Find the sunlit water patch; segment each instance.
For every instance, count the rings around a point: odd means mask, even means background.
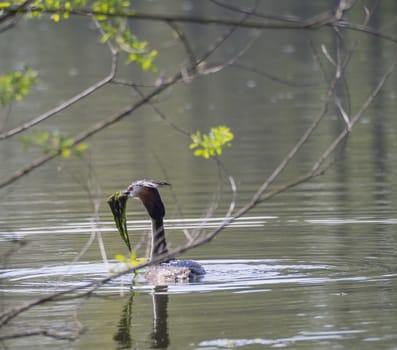
[[[0,241],[10,239],[20,239],[29,235],[52,234],[86,234],[94,231],[99,232],[116,232],[117,230],[113,221],[103,221],[96,223],[88,220],[85,222],[69,222],[62,224],[55,224],[52,222],[48,222],[47,225],[37,226],[18,227],[17,229],[4,230],[0,231]],[[185,229],[189,230],[194,229],[205,229],[218,227],[224,221],[228,219],[224,217],[218,217],[214,218],[197,218],[175,219],[169,219],[165,220],[165,224],[168,229],[180,230]],[[250,217],[242,217],[229,224],[229,228],[251,228],[264,226],[267,220],[275,219],[277,217],[271,216],[254,216]],[[128,231],[142,231],[150,229],[151,225],[150,220],[132,220],[127,222],[128,227]]]
[[[397,219],[391,218],[382,219],[366,218],[329,218],[325,219],[307,219],[304,221],[311,224],[324,225],[337,225],[358,224],[386,224],[393,225],[397,224]]]
[[[217,349],[245,347],[256,345],[269,346],[277,348],[283,348],[298,343],[338,340],[353,338],[358,334],[367,332],[364,330],[336,330],[334,331],[312,332],[306,332],[304,331],[294,336],[286,338],[270,339],[259,338],[249,339],[218,339],[202,341],[199,345],[199,349]]]
[[[368,256],[364,259],[349,255],[340,257],[334,255],[330,260],[327,250],[328,244],[323,244],[311,255],[305,250],[289,259],[217,259],[200,261],[208,273],[200,281],[188,284],[178,284],[169,286],[168,293],[182,293],[228,291],[235,293],[253,293],[270,291],[275,285],[288,284],[292,286],[329,284],[335,282],[387,282],[396,277],[395,264],[389,259],[380,260],[369,251]],[[1,270],[0,275],[2,282],[0,289],[3,293],[33,294],[46,293],[78,287],[94,283],[119,271],[125,267],[112,260],[108,265],[102,262],[80,262],[74,263],[48,264],[38,267],[17,267]],[[13,232],[0,232],[0,237],[6,239],[7,235],[21,237],[28,235],[53,234],[86,234],[93,231],[93,224],[87,222],[20,228]],[[141,273],[135,279],[131,273],[113,280],[100,288],[100,293],[124,293],[132,288],[138,290],[151,292],[152,288],[144,279]],[[167,228],[180,230],[185,229],[210,228],[218,226],[226,218],[218,217],[204,220],[200,218],[180,219],[170,219],[166,221]],[[308,219],[303,221],[311,225],[334,225],[380,223],[395,224],[394,219],[382,221],[365,218],[348,219]],[[252,216],[238,219],[229,227],[234,228],[258,228],[276,222],[278,217],[262,216]],[[149,229],[150,225],[148,220],[129,221],[129,231],[140,231]],[[116,230],[113,222],[101,222],[95,230],[104,232]],[[276,240],[283,240],[282,236]]]

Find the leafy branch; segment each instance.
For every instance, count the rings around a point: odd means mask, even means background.
[[[60,156],[64,158],[70,158],[72,155],[77,158],[81,158],[82,154],[90,147],[87,143],[80,143],[75,145],[72,138],[68,138],[61,134],[57,131],[51,132],[43,132],[39,130],[35,130],[32,135],[21,135],[21,140],[26,150],[33,146],[38,147],[43,154],[46,155],[53,153],[56,153]]]
[[[24,67],[22,70],[10,71],[4,75],[0,76],[0,106],[3,107],[7,104],[14,100],[20,101],[23,97],[29,93],[31,87],[37,80],[37,72],[28,67]]]
[[[191,135],[192,143],[189,145],[190,149],[195,149],[194,154],[196,156],[201,156],[206,159],[208,159],[217,155],[221,155],[224,147],[230,147],[234,136],[228,127],[224,126],[220,126],[211,128],[211,131],[207,134],[203,134],[199,131]]]
[[[126,0],[121,1],[117,0],[97,0],[92,6],[93,13],[99,13],[94,16],[100,25],[103,32],[102,39],[103,44],[104,42],[111,41],[113,46],[119,51],[125,52],[127,56],[127,63],[133,62],[140,66],[145,71],[149,70],[156,71],[157,69],[154,64],[154,60],[158,54],[157,50],[152,50],[148,48],[148,41],[141,41],[132,33],[127,24],[126,16],[108,16],[117,13],[123,13],[127,15],[133,15],[134,11],[130,10],[130,2]]]
[[[128,17],[133,16],[135,12],[131,8],[130,0],[97,0],[92,3],[88,10],[90,15],[94,17],[100,24],[103,30],[102,41],[104,43],[111,39],[114,46],[119,51],[126,53],[127,57],[127,63],[135,63],[145,71],[149,70],[156,71],[157,69],[154,64],[154,60],[158,54],[157,50],[149,49],[147,41],[141,41],[131,32],[127,21]],[[40,18],[44,14],[50,14],[50,18],[55,22],[59,22],[62,19],[68,19],[71,14],[81,14],[87,11],[88,0],[35,0],[26,8],[22,9],[18,6],[22,1],[12,4],[9,2],[0,2],[0,12],[20,14],[24,11],[32,17]]]

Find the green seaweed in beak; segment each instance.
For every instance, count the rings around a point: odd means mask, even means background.
[[[119,191],[112,194],[107,200],[108,205],[109,205],[113,215],[114,220],[121,237],[127,246],[130,252],[132,251],[130,242],[127,230],[126,215],[126,205],[128,198],[128,194],[121,191]]]

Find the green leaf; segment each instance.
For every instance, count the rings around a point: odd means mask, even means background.
[[[224,147],[230,147],[234,136],[229,127],[223,126],[213,127],[208,134],[201,134],[199,130],[194,134],[191,135],[192,142],[189,146],[190,149],[195,149],[194,154],[196,156],[201,156],[206,159],[214,156],[221,155]]]
[[[39,130],[35,130],[34,133],[34,139],[32,139],[32,143],[36,143],[38,145],[43,146],[47,144],[50,138],[50,136],[49,132],[42,132]]]
[[[125,256],[121,254],[117,254],[115,257],[116,260],[124,263],[128,261],[128,260]]]
[[[135,267],[144,263],[148,260],[144,258],[138,258],[136,257],[136,253],[133,251],[132,251],[129,258],[121,254],[117,254],[115,257],[116,260],[126,265],[126,269],[127,268]],[[134,271],[135,276],[138,275],[138,271]]]
[[[63,139],[61,145],[61,147],[65,148],[69,148],[73,145],[74,141],[72,138],[67,138],[69,139]]]
[[[130,263],[132,267],[134,267],[142,264],[146,262],[148,260],[145,258],[138,258],[137,259],[136,254],[133,250],[130,255]]]
[[[76,155],[80,155],[84,152],[89,149],[89,144],[87,143],[81,143],[77,145],[76,145],[74,149],[74,150],[76,154]]]
[[[11,6],[11,3],[9,2],[0,2],[0,9],[2,9],[7,8]]]
[[[56,13],[52,15],[51,18],[54,22],[59,22],[60,18],[60,17],[59,13]]]
[[[70,158],[70,157],[72,153],[71,149],[67,148],[63,148],[65,149],[62,149],[61,154],[62,157],[66,158]]]

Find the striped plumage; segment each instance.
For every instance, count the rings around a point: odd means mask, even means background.
[[[160,255],[168,253],[168,249],[166,241],[163,223],[163,219],[161,218],[152,218],[152,229],[151,252],[150,259],[151,259]]]

